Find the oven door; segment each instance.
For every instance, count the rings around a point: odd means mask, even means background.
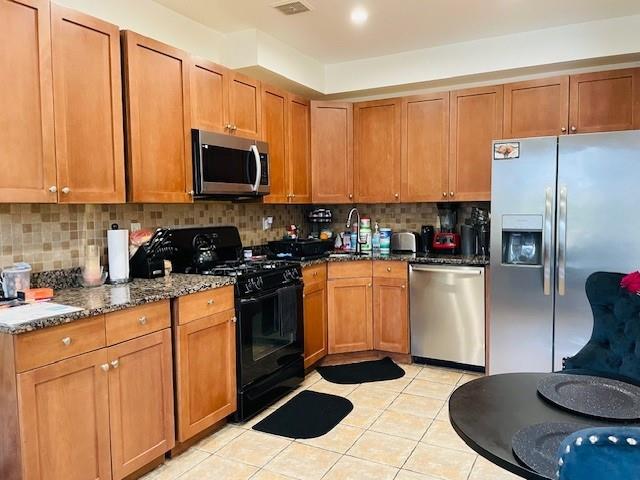
[[[241,387],[246,386],[269,375],[299,359],[303,354],[303,284],[296,284],[276,289],[259,295],[240,299],[238,307],[238,380]]]
[[[193,130],[194,189],[196,195],[265,195],[269,193],[269,177],[268,148],[266,143],[225,135],[197,130]]]

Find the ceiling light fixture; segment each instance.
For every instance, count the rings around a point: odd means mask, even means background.
[[[351,15],[351,20],[354,24],[358,25],[362,25],[367,21],[368,17],[368,13],[366,9],[360,6],[353,8]]]

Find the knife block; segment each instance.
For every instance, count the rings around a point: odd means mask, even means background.
[[[133,278],[141,278],[150,279],[162,277],[165,275],[164,264],[164,260],[161,258],[153,258],[148,255],[148,253],[146,245],[138,248],[136,252],[131,258],[129,262],[130,264],[130,276]]]

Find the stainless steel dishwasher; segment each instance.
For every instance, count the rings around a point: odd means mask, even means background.
[[[451,266],[441,266],[418,264],[410,264],[410,283],[411,356],[479,367],[485,367],[485,269],[481,267]]]

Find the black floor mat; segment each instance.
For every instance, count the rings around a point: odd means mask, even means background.
[[[271,414],[252,427],[254,430],[295,439],[306,439],[319,437],[329,432],[344,418],[353,410],[353,404],[343,397],[305,390],[301,392]]]
[[[379,360],[323,367],[318,367],[317,370],[325,380],[333,383],[342,384],[356,384],[398,379],[405,375],[404,369],[400,368],[389,356]]]

